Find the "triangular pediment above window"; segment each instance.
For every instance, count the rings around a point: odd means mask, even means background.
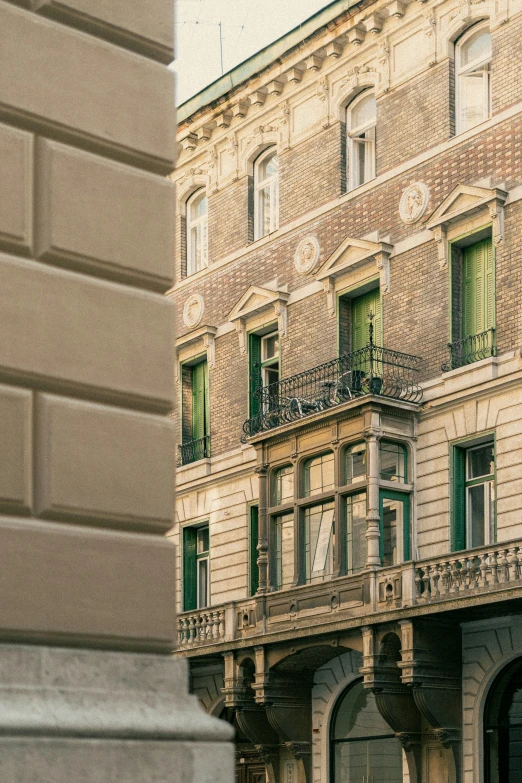
[[[237,303],[228,316],[228,320],[234,324],[239,336],[240,350],[244,356],[247,352],[247,331],[250,323],[255,322],[256,316],[271,310],[278,323],[278,331],[281,337],[286,336],[287,328],[287,302],[290,295],[287,290],[279,288],[276,283],[271,287],[250,286]]]
[[[464,215],[469,215],[479,209],[487,207],[491,204],[503,204],[507,197],[507,192],[499,188],[487,188],[458,184],[433,213],[427,223],[427,228],[431,229],[442,224],[450,222]]]
[[[351,238],[346,238],[331,255],[318,271],[317,276],[318,281],[338,276],[344,273],[348,270],[366,261],[373,260],[379,257],[384,253],[389,257],[393,248],[390,244],[383,242],[376,242]]]
[[[266,308],[272,307],[277,302],[286,302],[289,297],[288,292],[280,290],[273,290],[265,287],[251,286],[242,296],[228,316],[228,320],[233,322],[237,320],[262,311]]]

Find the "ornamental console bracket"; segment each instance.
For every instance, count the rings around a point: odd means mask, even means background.
[[[493,241],[496,246],[502,243],[504,234],[504,205],[508,196],[507,191],[497,187],[489,188],[470,186],[458,184],[435,210],[426,224],[427,228],[432,230],[438,249],[438,258],[441,271],[448,268],[448,230],[456,224],[462,225],[462,232],[465,232],[465,221],[482,213],[484,217],[484,223],[491,221]]]
[[[215,338],[217,331],[217,327],[206,325],[194,331],[177,338],[176,343],[176,352],[177,358],[175,364],[175,373],[176,383],[181,383],[180,367],[182,362],[187,361],[206,351],[208,365],[209,369],[213,369],[215,365]]]
[[[270,318],[272,314],[277,321],[279,335],[284,338],[287,334],[287,304],[289,297],[289,293],[275,283],[273,287],[250,286],[237,303],[228,316],[228,320],[234,324],[239,337],[240,351],[242,355],[247,355],[247,330],[261,325],[260,320]]]
[[[373,241],[350,238],[346,238],[321,267],[316,275],[317,280],[321,282],[327,295],[327,304],[329,315],[333,317],[336,315],[336,290],[349,284],[351,275],[366,264],[370,270],[373,264],[380,275],[380,287],[383,294],[390,292],[390,257],[394,246],[384,241]]]

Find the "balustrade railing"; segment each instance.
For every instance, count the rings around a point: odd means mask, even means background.
[[[209,609],[207,610],[199,610],[190,614],[186,614],[178,619],[178,644],[179,648],[184,648],[219,642],[225,638],[225,609]]]
[[[522,547],[517,544],[506,543],[460,553],[455,553],[424,564],[416,568],[415,578],[417,599],[419,603],[433,601],[476,590],[498,589],[507,584],[522,584]]]
[[[259,414],[247,420],[243,426],[243,441],[256,434],[302,418],[345,402],[365,394],[372,394],[417,403],[421,401],[422,391],[416,380],[420,358],[378,346],[371,341],[366,347],[270,385],[258,388],[255,392]]]
[[[178,446],[178,467],[184,465],[206,458],[210,457],[210,436],[207,435],[201,438],[189,441]]]
[[[491,328],[483,332],[448,344],[449,356],[448,361],[441,364],[441,370],[444,372],[476,362],[482,359],[488,358],[496,355],[495,334],[495,329]]]

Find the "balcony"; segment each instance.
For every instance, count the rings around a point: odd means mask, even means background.
[[[416,379],[421,358],[374,345],[370,338],[370,342],[366,347],[270,385],[258,388],[255,393],[260,413],[246,421],[243,426],[243,442],[255,435],[333,407],[362,396],[370,394],[418,404],[422,398],[422,391]]]
[[[495,329],[491,328],[479,334],[470,336],[464,339],[448,344],[449,356],[448,361],[441,365],[442,372],[446,372],[490,357],[496,356]]]
[[[470,611],[481,604],[522,598],[522,541],[518,539],[500,544],[487,546],[434,558],[366,571],[310,585],[303,585],[209,608],[181,614],[178,618],[178,651],[196,655],[201,646],[218,651],[232,648],[238,645],[265,643],[271,638],[281,641],[318,634],[334,633],[360,626],[361,622],[382,622],[459,609]]]
[[[210,458],[210,436],[206,435],[201,438],[189,441],[178,446],[178,454],[177,467],[189,464],[205,458]]]

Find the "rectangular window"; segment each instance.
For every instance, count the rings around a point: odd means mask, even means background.
[[[347,547],[347,569],[349,574],[359,572],[365,567],[367,551],[366,540],[366,533],[367,527],[366,516],[367,510],[366,493],[359,493],[355,495],[351,495],[346,498]]]
[[[334,474],[334,457],[333,453],[328,453],[307,460],[304,467],[304,496],[311,496],[322,493],[334,488],[335,481]]]
[[[183,529],[183,611],[190,611],[208,606],[210,599],[210,575],[209,552],[209,529],[208,525],[196,527],[187,527]]]
[[[273,389],[272,385],[278,382],[280,373],[279,334],[275,331],[265,335],[249,334],[250,402],[250,418],[279,406],[277,387]],[[267,387],[272,387],[272,392],[263,393],[259,390]]]
[[[402,483],[407,483],[406,455],[406,450],[403,445],[382,441],[380,443],[380,459],[381,479],[391,481]]]
[[[366,475],[367,458],[366,443],[358,443],[347,448],[345,454],[345,482],[348,484],[365,479]]]
[[[294,471],[293,466],[289,465],[276,470],[273,476],[273,488],[272,495],[273,505],[278,506],[293,501],[294,497]]]
[[[288,587],[293,583],[294,577],[294,519],[293,512],[278,516],[274,520],[275,560],[274,588],[278,590]]]
[[[410,551],[411,547],[410,542],[411,538],[410,523],[410,498],[408,494],[385,490],[381,490],[380,495],[380,547],[381,565],[390,566],[409,560],[411,556]]]
[[[305,577],[308,582],[322,581],[330,576],[333,572],[334,526],[334,503],[330,502],[307,508],[304,513],[304,539],[305,561]]]
[[[202,439],[208,434],[208,370],[206,361],[202,361],[192,367],[192,438],[194,441]]]
[[[452,517],[452,550],[455,551],[487,545],[496,541],[495,519],[495,450],[494,441],[467,447],[453,446],[451,463],[452,483],[451,507]]]

